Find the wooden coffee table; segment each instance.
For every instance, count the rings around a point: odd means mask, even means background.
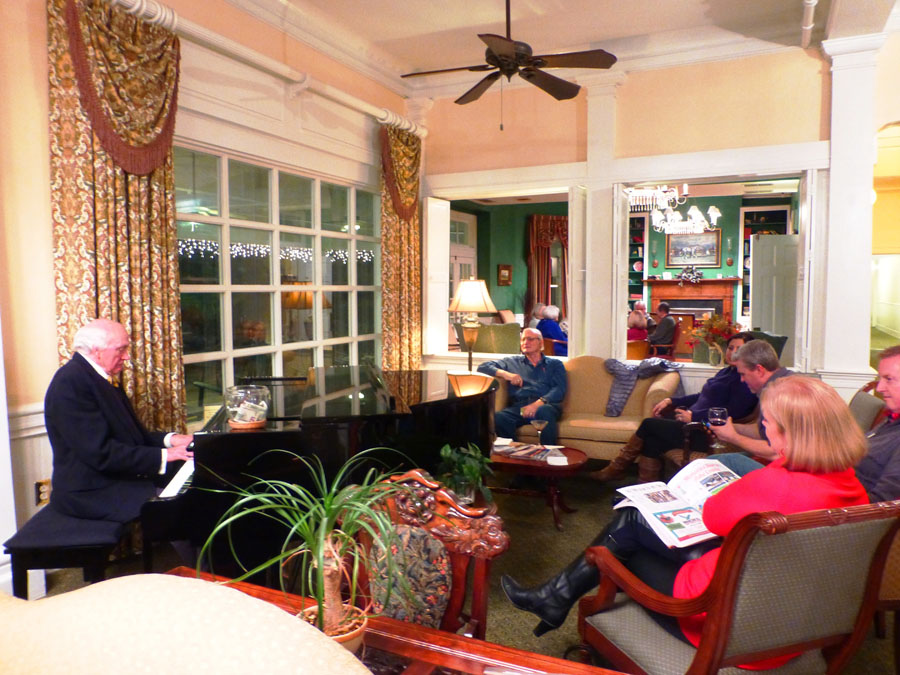
[[[563,528],[560,518],[560,510],[570,514],[577,511],[566,504],[559,485],[560,479],[574,476],[582,470],[588,459],[585,453],[576,449],[565,447],[560,450],[567,457],[568,465],[551,465],[541,461],[513,458],[497,454],[491,454],[492,469],[516,475],[535,477],[546,482],[546,491],[501,487],[491,487],[493,492],[545,498],[547,504],[552,510],[555,527],[562,532]]]

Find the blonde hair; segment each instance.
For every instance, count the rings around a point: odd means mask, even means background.
[[[847,405],[833,388],[820,380],[803,376],[786,376],[773,381],[764,388],[761,397],[761,405],[766,421],[774,424],[785,437],[785,466],[792,470],[825,473],[844,470],[856,465],[866,454],[867,446],[862,431],[851,414]]]
[[[645,315],[639,310],[634,310],[628,314],[627,327],[632,328],[646,329],[647,323]]]

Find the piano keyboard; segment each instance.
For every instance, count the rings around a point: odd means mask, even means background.
[[[169,498],[177,496],[184,486],[190,479],[194,471],[194,459],[187,459],[175,475],[160,493],[158,498]]]

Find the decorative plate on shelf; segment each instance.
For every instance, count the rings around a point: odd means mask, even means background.
[[[635,261],[632,267],[635,272],[642,272],[643,270],[643,261],[639,260]]]

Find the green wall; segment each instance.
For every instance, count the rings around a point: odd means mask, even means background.
[[[689,198],[684,205],[677,208],[685,218],[689,207],[695,204],[706,217],[709,206],[714,205],[722,212],[716,226],[721,230],[721,247],[720,266],[697,268],[703,272],[704,278],[716,279],[720,273],[725,278],[743,276],[743,240],[741,236],[740,211],[741,207],[764,206],[773,206],[791,204],[792,219],[796,217],[796,195],[790,201],[782,197],[767,199],[745,199],[741,196],[729,196],[698,198]],[[662,276],[664,272],[671,272],[674,278],[682,269],[684,265],[666,266],[666,234],[653,231],[652,224],[649,228],[647,242],[648,262],[645,276]],[[742,304],[736,286],[734,301],[737,315]],[[653,260],[658,260],[658,267],[653,267]],[[728,241],[730,237],[731,249],[729,252]],[[726,264],[730,257],[733,264]],[[656,254],[651,253],[656,245]]]
[[[477,262],[478,278],[486,281],[492,299],[497,309],[510,309],[516,313],[523,313],[527,282],[528,216],[535,214],[568,215],[568,206],[567,202],[488,206],[468,201],[453,201],[450,209],[476,215],[478,231],[478,255]],[[512,284],[508,286],[497,286],[497,266],[501,264],[512,265]]]

